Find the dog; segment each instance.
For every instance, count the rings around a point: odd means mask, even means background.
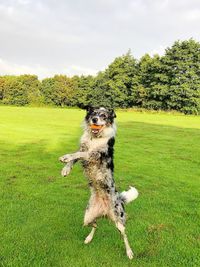
[[[82,163],[85,173],[88,178],[91,195],[88,205],[85,212],[84,221],[84,226],[92,225],[92,230],[86,238],[84,242],[86,244],[92,241],[97,226],[96,222],[99,217],[106,216],[112,220],[121,234],[124,240],[127,255],[129,259],[133,259],[133,253],[128,241],[125,231],[125,226],[126,218],[124,205],[134,200],[138,197],[138,191],[132,186],[128,191],[124,191],[120,193],[116,190],[114,178],[114,165],[113,161],[116,126],[114,120],[116,117],[114,110],[109,109],[102,107],[88,107],[84,122],[84,132],[81,138],[80,145],[80,149],[76,152],[72,154],[67,154],[59,158],[61,162],[66,164],[61,172],[62,176],[67,176],[76,162],[80,160]]]

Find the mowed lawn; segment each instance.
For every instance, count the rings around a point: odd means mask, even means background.
[[[31,266],[64,266],[68,267],[79,266],[151,266],[187,266],[200,266],[200,126],[200,117],[168,114],[153,114],[121,111],[117,112],[117,121],[118,129],[115,148],[115,178],[118,189],[122,191],[132,185],[136,187],[140,194],[137,200],[127,205],[126,210],[128,214],[127,227],[127,235],[136,256],[131,262],[126,256],[123,241],[112,223],[104,219],[98,221],[98,230],[91,244],[85,246],[83,242],[90,229],[83,227],[83,215],[89,196],[88,186],[80,165],[76,165],[70,175],[64,178],[59,175],[63,165],[58,161],[58,157],[68,152],[72,152],[77,149],[82,131],[81,124],[85,111],[73,109],[33,108],[4,107],[0,106],[0,111],[0,266],[26,267]]]

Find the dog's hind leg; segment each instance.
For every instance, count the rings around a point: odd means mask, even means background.
[[[96,222],[97,218],[99,218],[102,214],[102,209],[101,204],[98,200],[98,198],[95,193],[94,195],[93,192],[90,198],[88,206],[86,209],[84,219],[84,226],[92,226],[92,229],[90,233],[86,238],[84,242],[86,244],[87,244],[92,241],[93,237],[97,227]]]
[[[97,214],[93,213],[93,209],[92,208],[88,208],[85,213],[84,220],[84,226],[90,226],[91,224],[92,228],[92,229],[90,233],[86,238],[84,242],[86,244],[90,243],[92,240],[97,227],[96,222],[96,215]]]
[[[117,228],[120,232],[124,240],[126,251],[126,253],[129,259],[132,259],[133,257],[133,253],[131,248],[129,244],[127,236],[125,232],[125,227],[121,222],[117,222],[116,225]]]
[[[87,244],[91,242],[92,240],[97,227],[96,223],[93,223],[92,225],[92,229],[88,236],[86,237],[84,243]]]

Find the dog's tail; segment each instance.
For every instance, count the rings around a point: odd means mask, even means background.
[[[128,191],[124,191],[120,193],[120,196],[121,198],[124,202],[126,204],[131,202],[137,198],[139,194],[136,188],[135,187],[131,187],[130,185],[130,189]]]

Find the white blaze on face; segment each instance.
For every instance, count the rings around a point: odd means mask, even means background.
[[[103,111],[107,111],[104,107],[100,107],[99,110]]]

